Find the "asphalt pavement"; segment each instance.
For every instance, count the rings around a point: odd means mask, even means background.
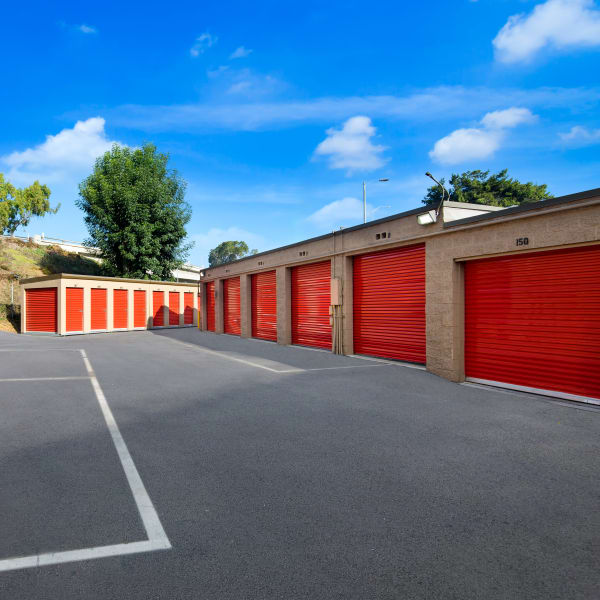
[[[421,369],[277,344],[200,332],[191,328],[64,337],[0,334],[0,566],[8,559],[96,548],[116,548],[115,555],[0,571],[1,600],[150,599],[486,599],[592,599],[600,597],[600,409],[526,394],[451,383]],[[123,449],[118,450],[92,378],[97,381],[144,488],[171,548],[118,553],[149,538],[138,500],[144,495],[130,483],[131,465],[123,467]]]

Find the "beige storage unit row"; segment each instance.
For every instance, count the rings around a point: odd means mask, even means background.
[[[40,333],[64,335],[87,333],[149,329],[153,328],[194,326],[198,320],[198,290],[196,284],[65,274],[59,274],[23,280],[21,284],[22,293],[21,329],[22,333]]]

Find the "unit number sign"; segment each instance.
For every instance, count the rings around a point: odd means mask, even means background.
[[[519,246],[524,246],[529,244],[529,241],[528,237],[523,237],[519,238],[516,238],[516,245]]]

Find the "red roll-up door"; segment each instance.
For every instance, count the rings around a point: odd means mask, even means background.
[[[194,292],[184,292],[184,325],[193,324],[193,310]]]
[[[240,300],[240,277],[226,279],[224,282],[224,332],[227,334],[240,335],[241,331]]]
[[[200,292],[197,296],[197,303],[198,301],[197,308],[197,324],[200,329],[202,326],[202,301]]]
[[[206,283],[206,305],[207,319],[206,330],[215,332],[215,295],[214,297],[215,289],[215,282],[214,281]]]
[[[91,303],[90,326],[91,330],[107,330],[107,290],[102,288],[91,288]]]
[[[28,289],[25,291],[26,313],[26,332],[44,332],[57,333],[57,287],[51,288]]]
[[[267,272],[252,275],[251,280],[251,314],[252,336],[261,339],[277,341],[277,304],[276,281],[276,270]]]
[[[418,363],[426,363],[425,300],[425,245],[416,245],[377,252],[354,257],[353,265],[353,332],[355,353],[377,356]]]
[[[146,290],[134,290],[134,328],[143,328],[147,327],[146,316]]]
[[[83,309],[84,301],[83,288],[68,287],[66,290],[66,319],[65,328],[67,332],[83,332]]]
[[[180,301],[180,297],[179,292],[169,292],[169,325],[179,325],[179,317]]]
[[[115,289],[113,292],[113,329],[127,329],[128,325],[128,290]]]
[[[323,348],[331,349],[332,341],[329,311],[330,304],[331,268],[330,261],[316,263],[292,268],[292,343]]]
[[[522,387],[547,391],[553,395],[600,398],[600,245],[468,261],[465,266],[465,373],[467,378],[490,383],[499,382],[518,389]]]
[[[153,291],[153,327],[160,327],[164,326],[164,308],[165,304],[164,291]]]

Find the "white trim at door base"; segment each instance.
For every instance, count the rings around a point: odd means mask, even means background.
[[[508,389],[542,395],[596,405],[600,405],[600,398],[595,398],[577,395],[558,391],[541,389],[502,382],[470,377],[464,378],[468,382]]]

